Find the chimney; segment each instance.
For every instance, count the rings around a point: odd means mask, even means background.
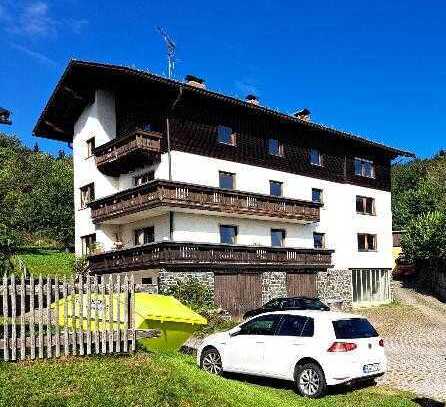
[[[306,108],[303,109],[298,111],[294,113],[294,116],[299,119],[305,121],[310,121],[311,115],[311,111]]]
[[[245,97],[246,102],[250,103],[254,105],[259,105],[259,98],[256,96],[252,94],[250,94]]]
[[[206,89],[205,81],[204,80],[200,78],[189,74],[190,75],[186,75],[185,80],[186,84],[197,87],[197,88]]]

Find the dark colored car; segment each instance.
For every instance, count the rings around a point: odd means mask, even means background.
[[[248,311],[244,314],[243,319],[250,318],[263,313],[275,311],[288,310],[316,310],[329,311],[331,307],[329,307],[317,298],[300,296],[300,297],[276,298],[266,303],[260,308]]]

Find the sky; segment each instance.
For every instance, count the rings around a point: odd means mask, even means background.
[[[418,157],[428,157],[446,146],[446,46],[446,1],[351,1],[274,1],[270,0],[180,1],[166,0],[162,1],[6,0],[0,0],[0,105],[12,111],[13,126],[1,126],[0,131],[18,135],[27,145],[33,146],[37,142],[42,150],[55,153],[60,149],[68,151],[67,144],[33,137],[32,129],[68,62],[72,58],[132,66],[160,74],[167,74],[165,46],[155,27],[162,25],[175,41],[177,62],[174,77],[182,80],[187,73],[204,78],[209,89],[242,98],[249,93],[256,93],[263,105],[289,113],[306,106],[312,113],[312,120],[399,148],[414,152]]]

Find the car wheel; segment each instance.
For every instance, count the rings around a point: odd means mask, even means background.
[[[220,375],[223,373],[222,362],[221,357],[217,349],[213,348],[208,349],[204,350],[201,356],[201,360],[200,367],[207,372],[213,374]]]
[[[303,396],[311,398],[317,398],[322,396],[325,394],[327,385],[326,386],[325,375],[320,366],[314,363],[308,363],[297,367],[296,372],[295,380],[297,389],[299,393]]]

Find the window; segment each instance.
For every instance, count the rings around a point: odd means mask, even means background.
[[[323,202],[323,190],[315,188],[313,188],[312,191],[312,201],[318,203],[322,204]]]
[[[95,244],[96,242],[96,234],[89,234],[91,235],[82,236],[81,239],[81,247],[82,255],[84,255],[85,256],[90,254],[91,250],[91,246]]]
[[[135,246],[143,245],[149,243],[154,242],[154,226],[144,228],[135,230]]]
[[[323,233],[314,232],[313,234],[314,248],[319,249],[323,249],[325,246],[325,234]]]
[[[81,208],[82,209],[86,208],[87,205],[95,199],[94,185],[95,184],[91,183],[80,188]]]
[[[273,155],[282,157],[284,154],[284,149],[283,145],[278,139],[274,138],[270,138],[268,141],[268,151],[270,155]]]
[[[224,144],[232,145],[236,145],[236,139],[235,134],[232,129],[232,128],[224,126],[218,126],[217,132],[218,134],[218,142]]]
[[[236,244],[237,236],[238,233],[237,226],[227,225],[220,225],[220,242],[224,244]]]
[[[219,184],[220,188],[227,189],[235,189],[235,174],[221,171],[219,173]]]
[[[270,309],[275,309],[280,308],[282,301],[281,299],[274,299],[270,301],[263,305],[263,308]]]
[[[355,175],[360,176],[371,178],[374,178],[375,176],[374,164],[373,161],[357,158],[356,157],[354,161],[355,171]]]
[[[151,123],[146,123],[142,124],[141,128],[143,131],[150,132],[153,130],[153,127]]]
[[[369,338],[378,336],[377,332],[367,319],[363,318],[350,318],[352,319],[337,320],[332,322],[334,327],[335,335],[337,339],[350,339]]]
[[[86,154],[86,158],[88,158],[94,155],[95,143],[95,139],[94,137],[89,139],[86,142],[87,153]]]
[[[277,336],[287,336],[308,337],[312,337],[314,334],[314,322],[313,318],[304,317],[304,316],[289,315],[285,315],[282,320],[278,329]]]
[[[240,335],[274,335],[278,324],[280,320],[280,315],[265,315],[249,321],[241,326]]]
[[[283,247],[284,245],[286,234],[285,230],[281,229],[271,229],[271,246],[276,247]]]
[[[357,235],[358,245],[358,251],[376,251],[377,249],[376,235],[374,234],[367,234],[361,233]]]
[[[150,171],[145,173],[144,173],[134,177],[134,185],[137,186],[145,184],[153,180],[154,180],[154,171]]]
[[[356,209],[357,213],[358,213],[366,215],[375,215],[375,199],[373,198],[360,196],[356,196]]]
[[[153,278],[151,277],[144,277],[141,279],[141,283],[143,284],[152,285],[153,283]]]
[[[315,149],[310,149],[309,154],[310,164],[313,165],[318,166],[322,166],[323,164],[322,160],[322,156],[319,150]]]
[[[283,190],[283,184],[282,182],[274,181],[270,181],[270,195],[274,196],[278,196],[278,197],[282,196]]]

